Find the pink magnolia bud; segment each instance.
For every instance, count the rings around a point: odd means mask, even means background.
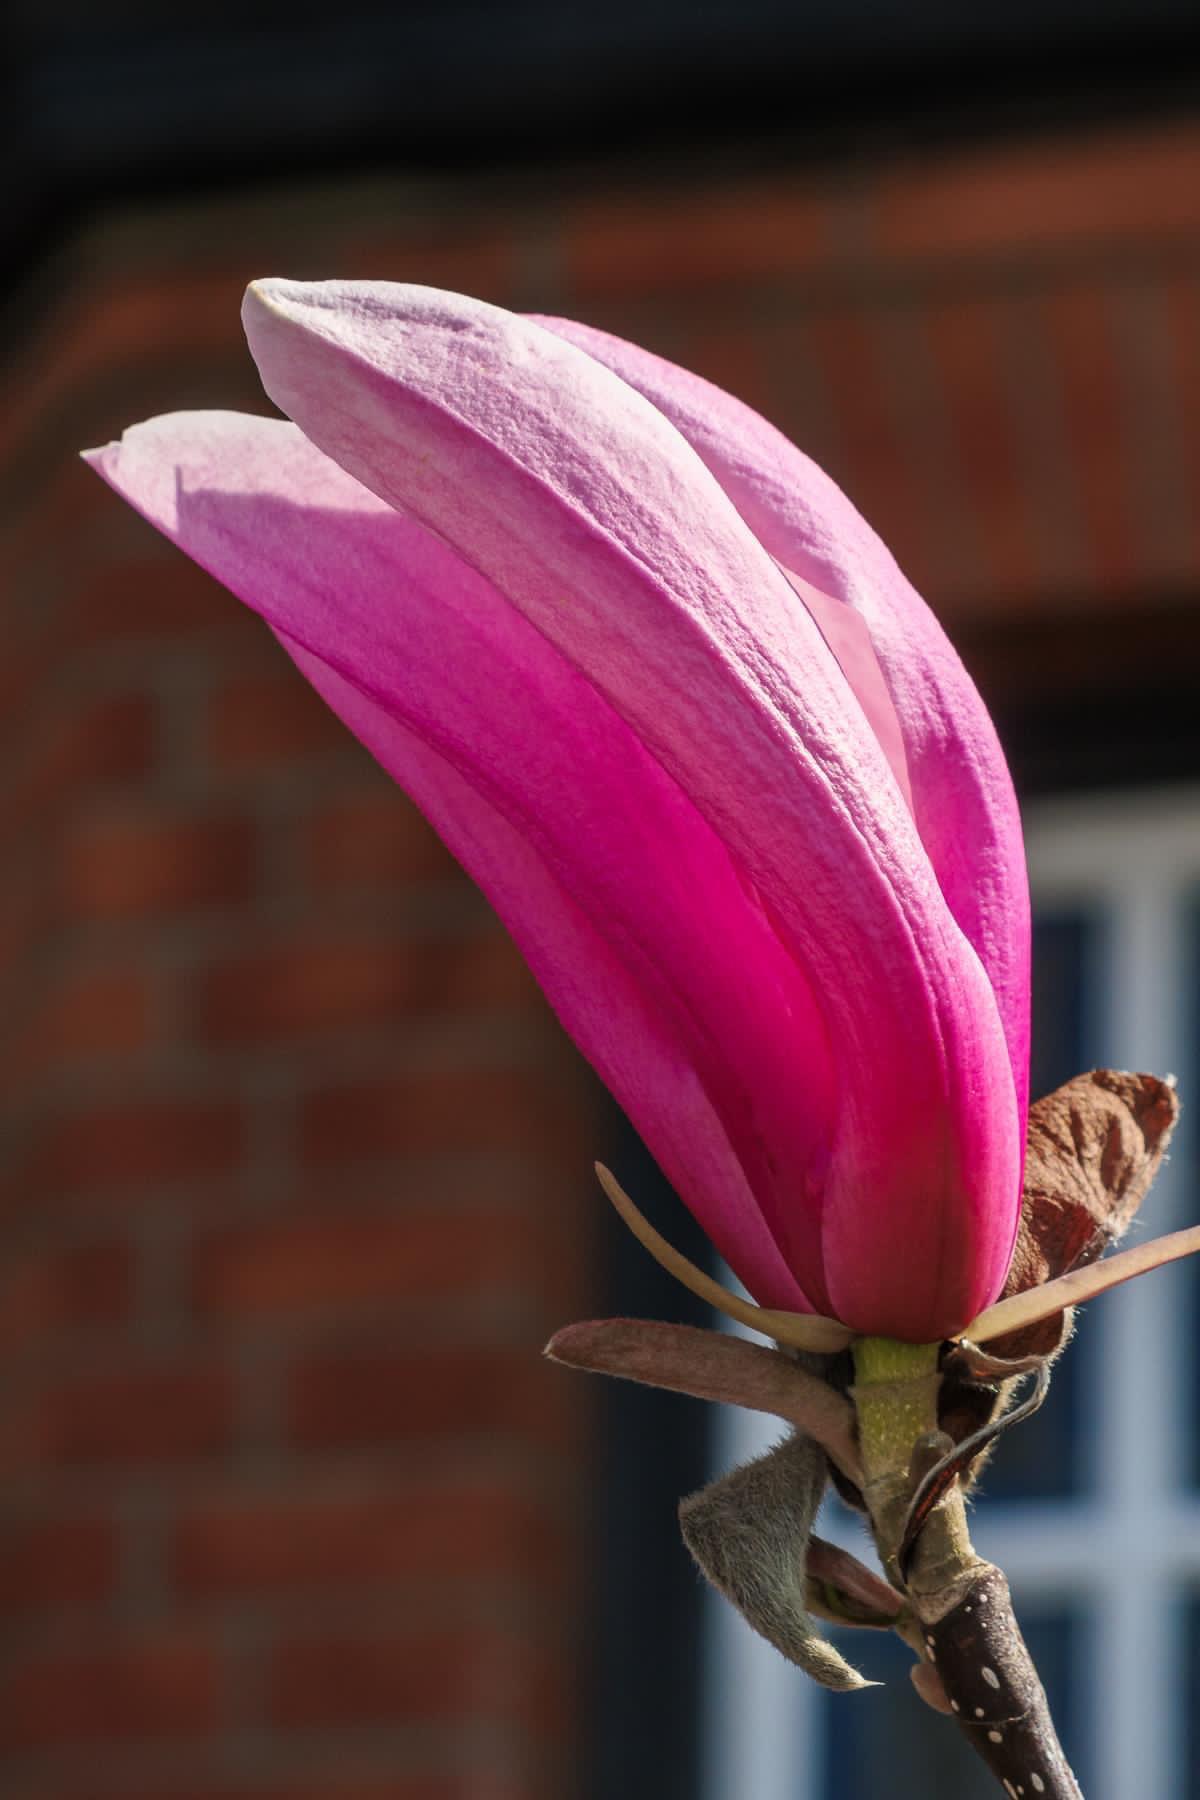
[[[1028,1052],[1028,901],[1018,817],[1006,768],[982,703],[933,617],[836,486],[765,422],[717,389],[623,342],[563,321],[531,321],[453,294],[388,284],[270,282],[251,288],[243,316],[267,392],[295,423],[224,413],[173,414],[135,427],[90,460],[145,516],[264,617],[313,684],[425,812],[498,909],[568,1031],[613,1092],[722,1254],[762,1305],[834,1316],[859,1331],[927,1342],[957,1331],[1001,1292],[1019,1216]]]

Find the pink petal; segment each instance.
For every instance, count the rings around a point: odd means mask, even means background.
[[[998,998],[1024,1118],[1029,1064],[1029,905],[1020,818],[1004,758],[982,700],[934,616],[900,571],[887,548],[823,471],[758,414],[712,384],[619,338],[569,320],[542,318],[537,321],[593,356],[653,402],[694,447],[768,552],[825,596],[834,596],[867,625],[899,723],[918,827],[954,916],[981,957]],[[860,660],[851,661],[833,644],[879,735],[890,732],[892,721],[881,719],[872,670]]]
[[[655,409],[587,355],[499,309],[426,290],[352,284],[274,284],[247,297],[247,330],[269,390],[318,445],[381,496],[418,517],[480,571],[599,689],[725,842],[820,998],[837,1091],[821,1227],[826,1292],[837,1314],[859,1328],[911,1337],[953,1329],[1000,1289],[1016,1224],[1020,1147],[1012,1073],[990,983],[950,913],[887,761],[815,623],[698,458]]]
[[[437,828],[444,841],[485,892],[571,1036],[648,1143],[669,1181],[684,1195],[711,1240],[745,1284],[767,1304],[802,1311],[813,1310],[785,1264],[700,1078],[599,930],[573,901],[531,845],[442,757],[331,668],[280,631],[280,640],[315,688]]]
[[[710,828],[601,697],[493,588],[437,540],[378,501],[286,423],[225,414],[180,414],[135,428],[99,456],[98,469],[158,527],[266,617],[310,679],[422,808],[498,907],[567,1027],[651,1143],[730,1264],[770,1305],[809,1307],[768,1226],[774,1225],[802,1284],[809,1270],[820,1293],[819,1185],[830,1107],[828,1059],[813,998]]]

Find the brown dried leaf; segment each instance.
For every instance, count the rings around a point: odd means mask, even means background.
[[[1164,1155],[1179,1109],[1174,1086],[1151,1075],[1098,1070],[1077,1076],[1030,1108],[1021,1233],[1004,1294],[1018,1292],[1089,1262],[1120,1239],[1149,1188]]]
[[[1024,1291],[1096,1259],[1120,1239],[1152,1183],[1166,1150],[1178,1112],[1178,1099],[1171,1084],[1146,1074],[1096,1070],[1077,1076],[1030,1108],[1021,1223],[1003,1298]],[[992,1343],[994,1355],[1015,1360],[1031,1355],[1052,1355],[1069,1335],[1062,1313]]]
[[[1178,1112],[1178,1099],[1172,1084],[1146,1074],[1099,1070],[1083,1073],[1033,1104],[1030,1110],[1021,1222],[1003,1297],[1023,1292],[1095,1260],[1120,1239],[1149,1189],[1163,1159]],[[991,1360],[1013,1364],[1011,1371],[973,1372],[952,1351],[946,1362],[938,1415],[941,1424],[958,1443],[983,1428],[1001,1406],[1008,1406],[1015,1390],[1012,1379],[1031,1358],[1053,1360],[1069,1340],[1074,1317],[1070,1311],[1062,1311],[988,1342]]]

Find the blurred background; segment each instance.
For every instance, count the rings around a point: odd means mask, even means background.
[[[703,1596],[676,1536],[675,1499],[760,1442],[746,1419],[564,1373],[538,1357],[556,1325],[604,1312],[697,1316],[605,1216],[589,1165],[600,1154],[681,1246],[702,1255],[686,1219],[557,1027],[490,913],[417,816],[310,694],[262,627],[123,507],[74,457],[143,415],[197,405],[266,410],[237,323],[243,284],[260,273],[416,280],[588,320],[676,357],[760,407],[846,486],[942,616],[995,711],[1024,798],[1037,909],[1037,1092],[1096,1062],[1178,1073],[1186,1102],[1197,1092],[1200,1012],[1200,120],[1195,12],[1163,0],[1042,0],[989,9],[893,0],[491,0],[301,6],[9,0],[3,33],[5,403],[0,421],[5,562],[2,692],[0,1423],[0,1789],[19,1800],[822,1800],[993,1791],[907,1685],[904,1653],[863,1634],[852,1647],[887,1687],[828,1701]],[[977,1511],[979,1548],[1004,1562],[1090,1800],[1200,1796],[1200,1421],[1193,1275],[1177,1270],[1093,1305],[1041,1418],[1003,1446]],[[1141,1231],[1199,1216],[1188,1128]]]

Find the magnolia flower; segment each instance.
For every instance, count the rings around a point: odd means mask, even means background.
[[[289,419],[186,412],[141,423],[89,460],[143,515],[263,616],[308,679],[423,810],[496,907],[556,1010],[728,1264],[763,1306],[839,1319],[856,1332],[929,1343],[962,1330],[1002,1290],[1018,1223],[1028,1064],[1028,899],[1018,815],[1004,762],[985,708],[936,621],[850,503],[812,462],[740,402],[657,357],[577,323],[521,317],[453,294],[388,284],[267,282],[250,289],[243,316],[266,390]]]

